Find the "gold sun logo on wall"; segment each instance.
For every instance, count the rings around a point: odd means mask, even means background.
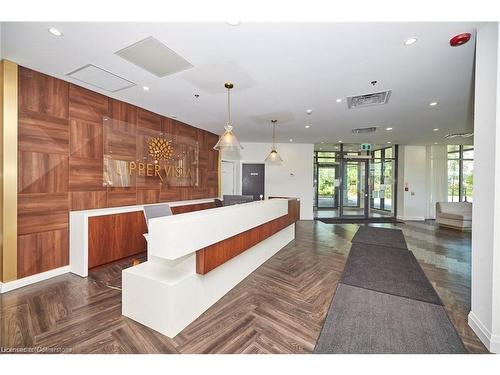
[[[155,137],[150,140],[148,144],[149,150],[149,154],[155,161],[168,160],[172,157],[173,153],[173,148],[171,142],[159,137]]]

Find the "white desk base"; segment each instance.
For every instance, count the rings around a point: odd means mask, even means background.
[[[168,261],[160,258],[152,257],[145,263],[126,269],[122,273],[122,314],[171,338],[175,336],[252,272],[286,245],[295,238],[295,223],[291,225],[216,268],[205,275],[196,274],[196,255],[193,253],[174,261]]]

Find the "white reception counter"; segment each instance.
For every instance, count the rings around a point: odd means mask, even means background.
[[[295,225],[287,222],[286,227],[203,275],[196,273],[196,251],[221,242],[267,223],[285,217],[289,212],[288,199],[273,199],[152,219],[149,221],[148,250],[148,262],[123,270],[123,289],[122,314],[170,337],[176,335],[259,266],[295,238]]]

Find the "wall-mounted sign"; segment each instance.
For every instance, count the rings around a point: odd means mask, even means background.
[[[361,151],[371,151],[371,144],[369,144],[364,143],[363,145],[362,143],[360,147]]]
[[[114,187],[153,186],[161,184],[170,187],[179,187],[198,186],[199,182],[198,160],[199,154],[199,146],[196,140],[187,137],[165,133],[160,131],[136,126],[136,125],[104,117],[103,126],[103,185],[107,187]]]

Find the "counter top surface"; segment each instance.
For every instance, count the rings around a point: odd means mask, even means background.
[[[163,217],[149,219],[148,254],[166,259],[173,260],[258,226],[287,214],[288,210],[288,199],[272,199],[216,208]]]
[[[88,216],[98,216],[131,212],[143,210],[144,206],[147,206],[157,204],[168,204],[172,207],[213,202],[217,197],[209,198],[193,200],[189,200],[168,202],[160,202],[152,204],[135,205],[129,206],[114,207],[95,209],[85,210],[71,211],[70,214],[72,216],[77,216],[81,215]]]

